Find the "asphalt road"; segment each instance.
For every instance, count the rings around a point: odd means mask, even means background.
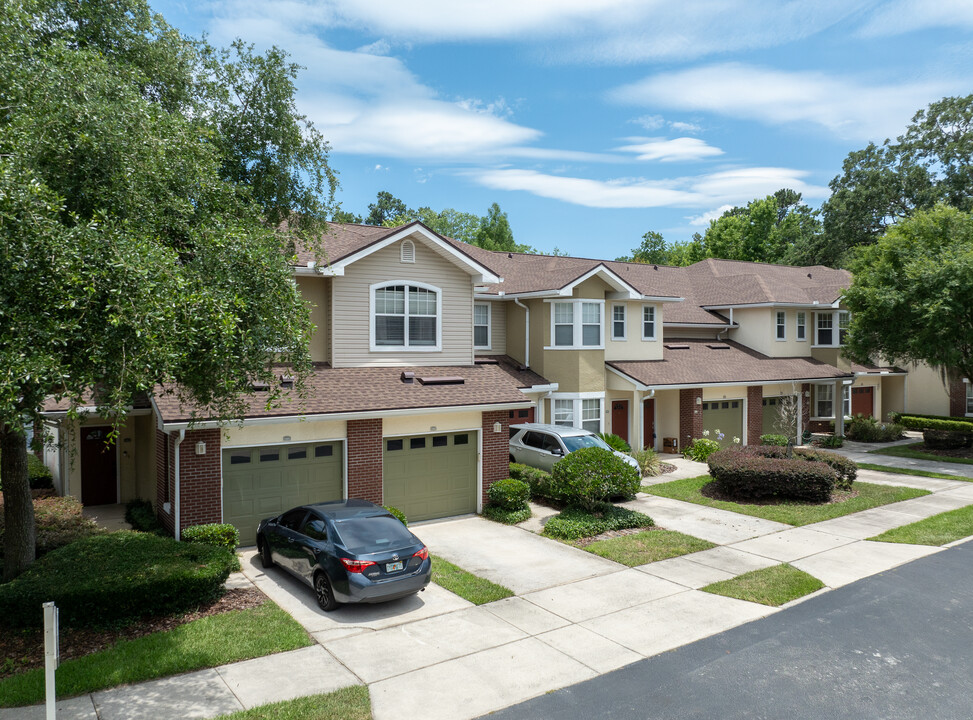
[[[772,616],[490,715],[491,720],[522,718],[559,720],[611,718],[615,720],[734,718],[788,720],[846,718],[852,720],[970,720],[973,716],[973,541],[816,597]]]

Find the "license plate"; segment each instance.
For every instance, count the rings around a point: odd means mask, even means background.
[[[404,566],[404,561],[386,563],[386,572],[390,573],[402,570]]]

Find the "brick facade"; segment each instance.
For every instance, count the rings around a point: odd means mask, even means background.
[[[763,386],[747,386],[747,416],[746,420],[747,434],[747,444],[752,445],[760,444],[760,436],[763,432]]]
[[[697,388],[680,389],[680,403],[679,420],[680,436],[679,441],[681,449],[685,449],[693,439],[702,437],[703,423],[701,404],[697,403],[697,399],[701,403],[702,397],[702,388]]]
[[[482,452],[481,456],[482,466],[482,502],[485,507],[487,500],[487,492],[489,488],[495,481],[509,477],[509,426],[510,422],[509,413],[504,411],[490,411],[482,413]],[[494,432],[494,425],[498,421],[501,425],[501,432]]]
[[[218,428],[204,430],[189,430],[179,447],[180,511],[180,528],[184,529],[189,526],[208,523],[217,523],[222,521],[221,432]],[[204,455],[196,455],[196,444],[200,442],[204,442],[206,446]]]
[[[173,459],[172,448],[172,437],[157,429],[155,446],[156,456],[156,479],[157,483],[155,508],[157,516],[164,527],[170,534],[174,534],[174,515],[172,499],[174,495]],[[164,509],[166,503],[168,503],[171,511],[167,513]]]
[[[349,420],[347,424],[348,490],[348,497],[363,499],[379,504],[383,504],[383,421],[379,419]]]
[[[953,417],[964,417],[966,414],[966,385],[961,378],[951,378],[949,382],[949,415]]]

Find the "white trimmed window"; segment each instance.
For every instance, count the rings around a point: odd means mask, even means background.
[[[595,433],[601,432],[603,428],[602,410],[604,402],[603,393],[588,392],[584,393],[570,394],[552,398],[553,424],[583,428]]]
[[[491,349],[491,305],[488,303],[475,303],[473,309],[473,329],[474,347],[478,349]]]
[[[973,384],[968,380],[965,384],[966,390],[966,415],[973,415]]]
[[[581,427],[594,433],[601,432],[601,400],[596,398],[594,399],[581,399]]]
[[[831,313],[818,313],[816,327],[816,344],[824,346],[832,346],[834,338],[833,317]]]
[[[842,407],[843,417],[850,418],[852,414],[851,409],[851,385],[843,385],[842,402]]]
[[[839,311],[838,316],[838,325],[839,329],[838,340],[838,344],[844,346],[850,323],[850,313],[847,311]]]
[[[656,337],[655,332],[655,307],[650,305],[645,305],[642,309],[642,340],[655,340]]]
[[[613,305],[612,310],[612,340],[622,341],[626,340],[626,305]]]
[[[803,310],[796,313],[796,341],[806,341],[806,314]]]
[[[603,319],[604,301],[571,300],[551,302],[552,346],[548,349],[600,349],[604,347]]]
[[[786,340],[786,311],[776,311],[776,329],[775,334],[776,340],[781,341]]]
[[[417,283],[392,282],[371,286],[371,350],[409,349],[414,350],[440,350],[441,293],[439,288]]]
[[[819,384],[815,386],[815,416],[821,418],[829,418],[834,417],[834,385],[830,384]]]
[[[554,407],[554,425],[574,426],[574,400],[570,399],[553,399]]]

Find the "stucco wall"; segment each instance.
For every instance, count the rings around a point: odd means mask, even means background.
[[[913,366],[907,366],[908,373],[905,390],[905,409],[907,413],[942,415],[949,415],[950,406],[948,390],[941,377],[939,371],[935,370],[924,364]]]
[[[614,360],[653,360],[662,358],[663,342],[663,305],[656,303],[646,303],[630,301],[606,301],[605,308],[606,321],[605,332],[605,359],[609,361]],[[626,309],[626,341],[612,340],[613,320],[614,305],[624,305]],[[655,307],[655,340],[642,340],[642,311],[645,305]]]
[[[309,346],[312,362],[330,362],[330,315],[331,315],[329,286],[330,278],[297,276],[296,281],[302,296],[310,306],[310,318],[315,327]]]

